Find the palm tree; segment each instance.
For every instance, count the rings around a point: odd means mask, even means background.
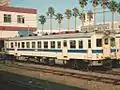
[[[120,13],[120,3],[119,1],[118,6],[117,12]]]
[[[91,10],[87,12],[87,19],[88,17],[89,24],[90,26],[90,23],[93,18],[93,12]]]
[[[105,10],[109,2],[107,1],[109,0],[100,0],[100,3],[103,9],[103,25],[105,25]],[[105,29],[105,28],[104,27],[104,29]]]
[[[57,17],[54,19],[58,20],[59,28],[59,32],[60,34],[61,22],[63,19],[63,15],[61,13],[57,13],[57,15],[54,15]]]
[[[79,14],[79,18],[82,22],[82,23],[81,30],[83,25],[84,25],[85,19],[85,13],[81,13]]]
[[[52,34],[52,20],[55,13],[55,11],[53,7],[49,7],[48,9],[47,16],[51,17],[50,18],[50,31]]]
[[[87,4],[87,1],[89,0],[79,0],[80,7],[82,8],[82,12],[79,13],[81,13],[80,16],[81,17],[82,16],[83,17],[84,15],[84,9]],[[82,23],[82,27],[84,24],[84,18],[82,18],[81,19]]]
[[[46,17],[44,15],[40,15],[38,21],[41,23],[42,27],[42,34],[43,32],[43,27],[46,21]]]
[[[79,14],[79,10],[77,8],[73,8],[73,15],[75,18],[75,32],[76,30],[76,19]]]
[[[108,7],[112,13],[112,30],[114,30],[114,15],[118,8],[118,5],[116,1],[112,0],[108,3]]]
[[[96,25],[96,7],[98,6],[99,2],[99,0],[92,0],[90,1],[93,5],[94,9],[94,25]]]
[[[65,14],[68,21],[68,32],[69,30],[69,25],[70,19],[72,15],[72,13],[70,9],[66,9]]]

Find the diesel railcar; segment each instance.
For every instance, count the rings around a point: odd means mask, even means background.
[[[4,43],[5,47],[5,50],[8,55],[11,55],[16,57],[16,59],[20,60],[24,60],[28,61],[30,60],[41,63],[50,64],[48,65],[61,64],[68,65],[75,68],[81,68],[91,66],[111,66],[112,64],[112,62],[119,62],[120,54],[120,35],[118,34],[113,33],[109,32],[99,32],[95,31],[93,32],[88,32],[61,34],[50,35],[36,36],[20,37],[10,38],[6,39]]]

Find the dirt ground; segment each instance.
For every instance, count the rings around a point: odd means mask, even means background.
[[[39,79],[48,80],[54,82],[60,83],[73,86],[81,88],[84,88],[90,90],[120,90],[120,85],[107,84],[102,82],[90,81],[82,79],[77,79],[72,77],[66,76],[64,76],[54,75],[50,73],[45,73],[38,71],[33,71],[27,70],[16,68],[8,67],[4,65],[0,65],[0,70],[6,71],[18,74],[27,76],[32,77]]]

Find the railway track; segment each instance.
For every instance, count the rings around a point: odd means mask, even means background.
[[[6,64],[6,66],[14,68],[26,69],[32,71],[30,70],[35,71],[37,71],[45,73],[49,73],[62,76],[67,76],[80,79],[85,79],[90,81],[91,80],[99,82],[102,82],[116,85],[120,85],[120,73],[116,72],[109,71],[105,73],[106,72],[102,73],[104,72],[88,72],[75,70],[62,68],[61,70],[61,68],[53,67],[46,66],[40,65],[39,66],[37,65],[19,63],[18,62],[14,64]]]

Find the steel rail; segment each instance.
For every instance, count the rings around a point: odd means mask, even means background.
[[[90,81],[91,80],[95,81],[100,82],[108,83],[116,85],[120,85],[120,75],[112,75],[108,74],[104,73],[106,74],[101,73],[89,72],[85,72],[81,71],[83,72],[80,71],[80,73],[76,72],[77,71],[73,72],[65,70],[55,70],[54,68],[54,70],[50,68],[39,68],[41,67],[37,68],[39,67],[34,67],[22,65],[20,65],[16,63],[17,64],[5,65],[9,67],[24,69],[28,70],[32,71],[30,70],[35,71],[39,71],[45,73],[51,73],[56,75],[65,76],[73,77],[74,78],[85,79]]]

